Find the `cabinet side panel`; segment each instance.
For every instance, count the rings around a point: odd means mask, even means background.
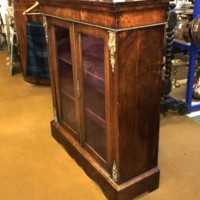
[[[156,166],[157,166],[158,143],[159,131],[159,122],[161,87],[161,66],[163,51],[163,46],[164,26],[156,26],[158,27],[145,28],[127,32],[123,32],[119,34],[119,67],[118,71],[119,75],[118,81],[119,81],[119,154],[119,182],[122,182],[139,175],[144,172]]]

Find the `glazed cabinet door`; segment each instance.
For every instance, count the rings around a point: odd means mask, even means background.
[[[50,58],[52,62],[52,74],[54,80],[55,96],[55,102],[57,110],[58,117],[58,121],[72,136],[78,140],[80,139],[79,132],[79,123],[78,96],[77,87],[78,89],[77,80],[77,73],[75,60],[74,43],[74,36],[73,27],[72,23],[64,21],[57,19],[51,18],[49,21],[50,36],[52,41],[50,41],[49,48],[52,53]]]
[[[111,71],[109,66],[108,47],[108,32],[92,27],[81,25],[75,25],[75,38],[77,50],[78,72],[78,76],[80,87],[80,101],[81,135],[81,139],[83,147],[103,166],[108,169],[110,165],[111,161],[111,151],[110,120],[110,94],[109,90]]]

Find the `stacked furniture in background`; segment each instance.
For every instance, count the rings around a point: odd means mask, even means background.
[[[6,37],[5,29],[5,25],[2,18],[1,11],[0,14],[0,49],[5,48],[7,46]]]
[[[50,82],[49,79],[38,78],[31,76],[27,76],[26,72],[27,62],[27,45],[26,30],[27,16],[23,15],[23,12],[30,7],[35,3],[35,0],[14,0],[13,3],[14,7],[14,11],[16,27],[16,32],[18,37],[19,45],[20,56],[22,71],[25,82],[26,81],[30,83],[36,84],[49,85]],[[35,16],[33,15],[29,17],[30,22],[31,21],[42,22],[42,16]]]
[[[173,45],[178,48],[182,50],[187,51],[189,55],[189,61],[188,72],[187,83],[185,99],[189,109],[189,112],[192,112],[200,109],[200,103],[199,101],[195,102],[193,100],[193,88],[195,73],[195,69],[196,65],[197,53],[198,55],[200,51],[200,47],[193,42],[194,41],[188,42],[187,42],[183,40],[176,40],[175,38]],[[200,2],[199,0],[195,0],[194,2],[194,6],[192,19],[194,20],[198,18],[196,17],[199,17],[200,13]],[[200,26],[196,26],[196,31],[198,31],[199,27]],[[192,34],[190,33],[189,35],[191,36]],[[183,13],[184,15],[184,12]]]
[[[184,101],[178,100],[175,99],[170,96],[172,89],[171,73],[172,69],[172,61],[174,57],[173,52],[173,45],[175,28],[177,21],[177,16],[175,10],[174,12],[175,4],[171,4],[169,5],[168,18],[166,30],[165,51],[165,61],[164,65],[165,69],[164,78],[162,81],[161,103],[160,110],[161,114],[165,116],[166,116],[169,110],[178,111],[179,114],[184,115],[182,114],[187,114],[189,110],[187,105]]]

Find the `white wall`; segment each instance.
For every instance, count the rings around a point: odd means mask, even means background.
[[[0,6],[1,4],[0,11],[1,15],[4,23],[5,25],[5,16],[6,10],[8,7],[8,1],[6,0],[0,0]]]

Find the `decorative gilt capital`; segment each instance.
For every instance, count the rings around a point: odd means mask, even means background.
[[[113,162],[112,171],[112,178],[114,182],[117,182],[118,178],[118,174],[116,161]]]
[[[58,120],[56,107],[53,108],[54,114],[54,121],[57,123],[59,123]]]
[[[114,32],[109,31],[109,36],[108,45],[110,52],[110,61],[112,69],[112,73],[114,73],[115,67],[115,60],[116,44],[116,33]]]
[[[48,31],[47,24],[47,20],[46,16],[43,16],[43,24],[45,31],[45,36],[47,44],[48,42],[48,32],[47,29]]]

